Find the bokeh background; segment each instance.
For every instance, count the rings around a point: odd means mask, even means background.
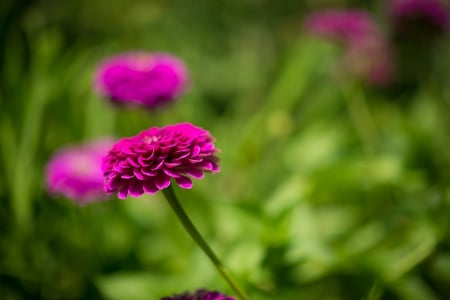
[[[392,299],[433,300],[450,298],[450,81],[450,46],[448,34],[429,35],[399,46],[386,10],[386,1],[328,0],[312,1],[228,0],[170,1],[88,0],[60,1],[44,0],[3,0],[0,4],[0,230],[0,298],[5,299],[158,299],[165,295],[203,288],[233,293],[188,236],[161,195],[98,202],[82,206],[62,197],[49,196],[45,187],[44,167],[53,153],[64,146],[105,137],[117,138],[133,135],[146,128],[188,121],[211,131],[221,152],[221,172],[194,183],[193,190],[175,190],[198,228],[253,299]],[[134,49],[172,53],[185,61],[190,73],[190,89],[172,105],[152,112],[115,107],[94,92],[91,83],[97,62],[110,55]],[[329,8],[355,8],[367,10],[396,48],[397,79],[389,85],[376,86],[345,76],[338,63],[343,51],[338,45],[305,33],[302,23],[310,12]]]

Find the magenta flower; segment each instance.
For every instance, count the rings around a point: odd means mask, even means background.
[[[60,150],[52,156],[47,165],[46,170],[46,183],[48,191],[52,194],[61,195],[74,201],[79,204],[83,204],[98,200],[105,200],[107,197],[103,189],[104,181],[104,177],[101,168],[103,158],[107,153],[113,142],[109,140],[100,140],[89,143],[65,148]]]
[[[378,36],[376,36],[370,40],[369,38],[362,40],[358,43],[350,43],[346,49],[342,58],[341,63],[343,68],[350,71],[355,76],[374,86],[385,86],[393,82],[396,76],[393,50],[388,40]]]
[[[344,52],[339,65],[339,74],[343,70],[347,73],[359,78],[371,85],[379,86],[386,85],[392,82],[394,77],[394,66],[392,50],[388,41],[373,21],[368,13],[360,10],[327,10],[314,13],[307,17],[304,23],[306,30],[315,35],[335,42],[339,42],[343,47]]]
[[[129,195],[137,197],[145,193],[153,194],[170,186],[172,177],[181,188],[188,189],[192,188],[192,181],[188,176],[198,179],[202,178],[205,172],[219,172],[218,159],[215,155],[218,151],[214,145],[214,139],[208,132],[189,123],[181,123],[160,128],[153,127],[140,133],[136,136],[122,139],[115,144],[103,161],[102,169],[106,178],[104,187],[107,194],[118,192],[118,197],[123,200]]]
[[[209,291],[202,289],[193,293],[189,293],[187,292],[183,294],[176,295],[168,297],[164,297],[160,299],[162,300],[235,300],[235,298],[233,297],[227,296],[216,291]]]
[[[308,16],[304,22],[304,26],[307,31],[315,35],[343,43],[353,42],[362,39],[364,39],[368,36],[379,35],[379,30],[372,20],[369,14],[360,10],[326,10],[313,13]]]
[[[449,9],[442,1],[436,0],[390,0],[390,12],[391,18],[397,31],[417,31],[418,28],[422,27],[426,27],[436,32],[443,32],[449,28],[450,22],[450,14]],[[414,35],[414,32],[410,33]]]
[[[188,80],[188,75],[187,70],[183,62],[179,59],[167,54],[155,53],[136,52],[134,53],[126,53],[111,57],[100,63],[95,76],[95,86],[97,91],[104,96],[109,97],[114,103],[135,106],[142,106],[152,109],[171,102],[184,92],[187,86]]]

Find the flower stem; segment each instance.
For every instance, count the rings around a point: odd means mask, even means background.
[[[209,258],[215,266],[224,279],[227,281],[230,286],[242,300],[247,300],[249,299],[244,292],[235,281],[227,270],[203,238],[195,227],[186,213],[180,204],[173,190],[172,185],[167,188],[162,190],[164,195],[175,213],[184,227],[192,238],[203,251]]]
[[[379,142],[379,136],[378,129],[370,109],[367,103],[363,92],[359,88],[355,86],[344,88],[344,97],[348,110],[350,118],[355,130],[368,153],[373,153],[376,149]]]

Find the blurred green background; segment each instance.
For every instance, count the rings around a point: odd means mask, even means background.
[[[0,4],[0,175],[0,299],[152,299],[202,287],[233,293],[187,235],[161,195],[107,201],[79,207],[65,198],[53,199],[45,192],[44,168],[49,157],[62,146],[101,137],[121,137],[135,134],[148,127],[188,121],[212,132],[221,151],[221,173],[196,182],[192,190],[175,190],[194,222],[252,299],[448,299],[450,295],[450,87],[450,43],[445,36],[425,50],[432,56],[427,69],[411,82],[378,89],[353,81],[339,81],[330,73],[341,53],[336,46],[304,35],[301,22],[310,11],[331,7],[367,8],[384,30],[390,32],[383,1],[304,1],[236,0],[200,1],[4,0]],[[114,108],[94,93],[91,85],[96,63],[108,55],[136,49],[170,52],[186,61],[192,79],[189,91],[171,106],[152,113]]]

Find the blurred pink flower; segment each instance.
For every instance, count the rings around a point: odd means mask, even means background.
[[[98,92],[104,96],[109,97],[115,104],[124,104],[134,106],[143,106],[150,109],[157,107],[172,101],[182,94],[186,89],[188,82],[188,74],[187,69],[181,60],[168,54],[158,53],[134,52],[130,52],[111,57],[100,63],[95,74],[95,87]]]
[[[106,178],[104,187],[107,194],[118,192],[119,199],[124,199],[129,195],[137,197],[145,193],[153,194],[170,186],[172,177],[181,188],[188,189],[192,187],[192,181],[188,176],[199,179],[203,177],[203,172],[211,172],[215,173],[219,171],[218,159],[215,155],[218,151],[213,144],[214,140],[208,131],[204,130],[189,123],[180,123],[182,124],[169,125],[163,128],[153,127],[140,133],[136,136],[122,139],[115,144],[103,161],[102,169]]]
[[[347,73],[353,76],[360,78],[368,84],[377,86],[386,85],[393,81],[395,74],[393,52],[389,42],[367,12],[360,10],[326,10],[313,13],[307,17],[304,22],[304,26],[307,31],[319,37],[340,43],[343,47],[344,53],[338,65],[340,74],[343,69]]]
[[[104,181],[104,177],[101,168],[102,160],[113,143],[111,140],[99,140],[84,144],[72,146],[61,149],[51,157],[46,167],[46,182],[48,191],[52,194],[61,195],[74,201],[79,204],[83,204],[95,201],[107,199],[107,197],[103,189]]]
[[[426,27],[435,33],[444,32],[449,28],[450,22],[450,14],[448,6],[441,1],[437,0],[390,0],[389,5],[390,15],[395,27],[395,30],[403,32],[408,31],[415,31],[421,27]],[[415,34],[414,32],[410,32],[410,34]]]
[[[202,289],[192,293],[188,293],[188,292],[181,294],[168,297],[164,297],[160,299],[162,300],[235,300],[235,298],[233,297],[227,296],[217,291],[209,291]]]
[[[352,42],[362,39],[364,39],[368,36],[378,35],[379,31],[369,14],[361,10],[339,10],[329,10],[319,11],[311,14],[305,19],[304,24],[305,29],[312,34],[336,41],[345,43]]]
[[[378,37],[371,38],[373,39],[368,38],[358,43],[350,43],[345,51],[341,62],[344,68],[348,70],[355,76],[361,78],[366,82],[374,86],[384,86],[393,82],[396,76],[393,50],[390,44],[386,39]]]

